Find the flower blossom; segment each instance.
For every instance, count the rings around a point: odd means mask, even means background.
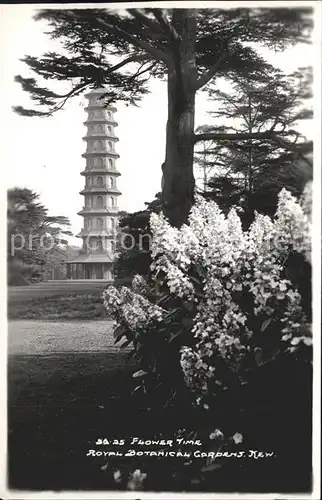
[[[136,469],[133,473],[130,474],[130,476],[128,484],[128,489],[134,491],[143,489],[142,488],[143,483],[147,476],[148,475],[140,470],[140,469]]]
[[[301,306],[301,296],[293,283],[284,277],[284,261],[292,250],[302,254],[310,261],[311,243],[310,190],[308,186],[300,203],[284,189],[279,193],[277,210],[274,219],[257,213],[253,222],[247,231],[243,231],[240,219],[234,208],[225,216],[216,203],[197,197],[186,224],[179,229],[171,226],[162,214],[151,214],[150,223],[153,237],[151,253],[152,259],[151,269],[155,283],[166,285],[170,294],[176,298],[194,302],[195,314],[192,319],[191,336],[195,342],[193,347],[182,346],[180,362],[186,384],[196,396],[196,402],[205,406],[210,390],[215,396],[217,391],[225,390],[230,381],[222,374],[228,370],[237,373],[246,356],[251,357],[257,346],[248,341],[259,333],[264,320],[269,324],[280,325],[281,336],[278,342],[292,350],[303,344],[309,346],[311,341],[309,335],[302,334],[300,330],[306,319]],[[142,277],[136,276],[133,281],[133,289],[109,287],[104,294],[105,305],[115,319],[134,331],[160,323],[167,312],[147,298],[147,285]],[[264,327],[262,335],[268,335],[269,328]],[[226,370],[220,370],[218,366],[225,366]]]
[[[116,321],[125,323],[129,329],[135,332],[138,330],[146,328],[154,322],[160,322],[166,312],[161,307],[151,302],[146,298],[140,294],[132,291],[127,287],[123,287],[119,290],[112,286],[110,286],[103,292],[104,304],[110,316],[116,320]]]

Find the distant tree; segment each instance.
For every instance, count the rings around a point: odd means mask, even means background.
[[[208,188],[208,183],[215,166],[215,161],[213,157],[214,150],[216,149],[212,140],[208,141],[204,140],[199,142],[195,152],[195,156],[194,160],[195,164],[196,177],[197,189],[199,189],[205,194]],[[209,129],[212,130],[212,127],[201,126],[197,130],[205,131]],[[199,178],[198,173],[201,173]]]
[[[17,76],[17,80],[41,109],[27,110],[18,105],[14,110],[26,116],[47,116],[62,108],[69,98],[81,94],[86,87],[107,85],[106,102],[110,103],[120,100],[132,105],[148,92],[148,81],[151,76],[167,79],[168,113],[162,197],[162,207],[171,224],[178,227],[186,220],[194,200],[193,152],[195,143],[205,138],[194,133],[196,93],[204,89],[208,83],[216,77],[231,79],[235,75],[257,75],[270,68],[254,47],[254,43],[279,50],[298,42],[308,42],[312,25],[311,8],[248,8],[202,10],[192,9],[134,9],[120,10],[92,9],[41,10],[34,19],[48,21],[51,29],[50,37],[63,43],[61,54],[50,52],[40,57],[25,56],[24,61],[39,79]],[[70,90],[62,93],[46,88],[44,80],[72,83]],[[277,133],[280,137],[284,132],[273,129],[264,134],[267,139],[274,140]],[[212,132],[211,140],[222,140],[223,136]]]
[[[48,280],[67,279],[67,270],[66,261],[79,255],[81,249],[65,244],[62,245],[56,245],[51,249],[44,252],[44,258],[45,262],[42,268],[42,276],[43,280]]]
[[[145,210],[125,214],[120,218],[119,225],[120,230],[117,251],[118,251],[117,258],[114,264],[115,284],[129,284],[137,273],[147,277],[150,273],[150,266],[151,262],[150,251],[151,236],[150,221],[150,217],[151,213],[159,213],[161,209],[160,193],[158,193],[153,201],[145,203],[146,207]]]
[[[24,188],[14,188],[7,191],[7,246],[8,280],[9,285],[29,284],[33,281],[40,281],[47,262],[48,256],[60,244],[67,244],[67,240],[61,238],[65,235],[73,235],[68,229],[70,225],[68,218],[61,216],[49,216],[48,211],[39,201],[39,195],[31,190]]]
[[[311,68],[302,68],[291,75],[284,75],[278,71],[273,71],[264,78],[255,79],[235,77],[233,83],[231,92],[223,92],[210,85],[209,92],[211,99],[217,107],[209,114],[220,118],[220,122],[226,124],[219,127],[206,126],[206,130],[244,135],[268,131],[277,126],[284,131],[284,137],[275,142],[263,138],[239,140],[226,140],[216,144],[206,141],[196,154],[196,164],[206,175],[204,186],[207,195],[215,200],[223,209],[228,210],[234,205],[243,207],[246,226],[253,220],[255,210],[271,215],[275,213],[278,193],[284,186],[298,197],[307,182],[311,180],[313,171],[310,156],[312,152],[312,143],[303,138],[296,130],[299,120],[312,118],[312,110],[307,108],[306,100],[311,97]]]

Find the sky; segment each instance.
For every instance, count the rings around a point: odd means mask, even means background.
[[[19,105],[30,106],[30,101],[19,85],[13,81],[16,74],[27,75],[27,66],[19,60],[26,55],[38,56],[49,50],[59,50],[59,44],[50,40],[44,33],[47,27],[46,23],[33,21],[36,6],[20,5],[2,5],[0,9],[1,85],[1,132],[2,168],[5,172],[5,189],[12,187],[27,187],[39,193],[41,202],[47,207],[51,215],[65,215],[70,219],[73,233],[77,233],[82,228],[82,217],[77,215],[83,204],[83,197],[78,193],[84,187],[84,178],[79,173],[84,169],[85,161],[81,156],[85,149],[85,143],[82,139],[86,132],[83,122],[87,118],[83,108],[86,98],[78,98],[69,102],[63,110],[49,118],[32,118],[22,117],[12,112],[12,106]],[[119,125],[115,131],[119,139],[116,149],[121,158],[117,161],[117,168],[122,174],[118,182],[118,186],[122,193],[119,204],[121,210],[134,211],[144,208],[144,202],[151,201],[160,189],[161,181],[161,165],[164,161],[166,117],[167,105],[166,84],[155,80],[150,87],[151,93],[144,98],[139,107],[127,107],[121,103],[115,104],[118,110],[115,117]],[[282,53],[276,53],[266,50],[262,52],[268,61],[279,67],[286,73],[291,72],[302,66],[313,65],[315,54],[312,47],[305,45],[298,45]],[[203,94],[197,95],[196,108],[196,127],[210,122],[208,112],[211,106]],[[301,130],[308,138],[312,138],[312,123],[303,123]],[[73,237],[71,243],[80,245],[80,241]]]

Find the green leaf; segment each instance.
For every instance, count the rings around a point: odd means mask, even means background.
[[[176,308],[172,310],[164,317],[163,321],[166,322],[168,322],[171,318],[177,314],[181,313],[183,311],[179,308]]]
[[[171,300],[172,300],[172,298],[169,294],[165,294],[161,296],[156,302],[156,304],[161,306],[162,305],[164,306],[165,304]]]
[[[134,378],[142,378],[148,375],[148,373],[147,372],[143,370],[140,370],[136,372],[131,376]]]
[[[263,363],[263,350],[261,348],[257,347],[254,350],[255,361],[256,361],[257,366],[261,366]]]
[[[132,339],[129,339],[127,340],[119,347],[123,349],[124,348],[128,346],[132,343]]]
[[[210,472],[221,468],[223,466],[217,463],[213,463],[209,465],[202,468],[201,471],[202,472]]]
[[[136,353],[136,349],[134,349],[126,356],[126,360],[129,361],[134,357]]]
[[[185,332],[180,331],[178,332],[177,333],[172,335],[169,340],[168,342],[171,343],[171,342]]]
[[[143,389],[143,385],[139,385],[138,387],[137,385],[131,393],[131,395],[132,395],[140,389]]]
[[[263,332],[266,330],[272,321],[272,318],[269,318],[267,319],[262,323],[260,331]]]
[[[113,333],[115,341],[116,344],[124,335],[125,335],[127,330],[126,329],[123,325],[119,325],[114,331]]]
[[[189,276],[189,279],[195,283],[200,286],[202,283],[200,280],[195,277],[191,276]]]

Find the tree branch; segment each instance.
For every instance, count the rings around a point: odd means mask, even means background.
[[[154,47],[148,43],[144,41],[137,38],[131,34],[122,29],[117,26],[114,26],[101,19],[97,18],[96,19],[97,24],[104,28],[116,33],[122,38],[136,47],[143,50],[147,53],[153,58],[166,64],[168,63],[168,57],[166,53]]]
[[[300,152],[299,152],[294,143],[292,143],[286,139],[284,139],[280,137],[275,134],[273,134],[272,139],[277,143],[286,149],[294,153],[308,165],[309,165],[311,169],[313,166],[312,162],[307,158]]]
[[[50,114],[59,110],[63,107],[69,98],[73,96],[76,92],[86,87],[90,82],[85,82],[87,83],[82,83],[78,85],[65,95],[60,96],[58,96],[63,98],[63,101],[55,106],[49,113]],[[145,59],[144,56],[140,56],[139,55],[135,56],[131,56],[119,63],[110,68],[106,73],[108,74],[113,72],[131,62],[138,62]]]
[[[198,90],[207,84],[217,72],[221,64],[227,55],[227,54],[226,50],[220,57],[216,63],[201,75],[201,77],[197,80],[196,85],[196,90]]]
[[[78,92],[83,89],[91,83],[91,81],[87,81],[79,84],[75,86],[72,90],[65,94],[60,95],[56,93],[53,97],[56,99],[61,99],[63,100],[53,106],[51,110],[46,113],[42,113],[42,116],[49,116],[63,108],[68,99],[75,95]],[[139,62],[141,61],[146,62],[147,56],[141,55],[136,55],[128,57],[119,63],[106,70],[105,74],[109,74],[132,62]],[[138,73],[133,76],[134,77],[144,73],[146,71]]]
[[[74,88],[68,93],[64,95],[64,98],[62,102],[61,100],[61,103],[56,105],[51,111],[49,111],[47,115],[49,116],[53,113],[61,109],[63,109],[62,108],[70,97],[71,97],[77,92],[81,90],[86,87],[89,83],[90,82],[86,82],[78,85]]]
[[[280,133],[271,131],[269,131],[261,133],[241,133],[237,134],[227,133],[213,133],[195,134],[193,140],[194,144],[201,141],[210,140],[218,141],[235,140],[263,139],[272,140],[286,149],[295,153],[300,158],[308,165],[312,168],[312,162],[307,158],[300,152],[299,152],[294,143],[292,143],[286,139],[280,136],[290,133],[282,131]]]
[[[162,32],[162,30],[159,24],[154,21],[146,16],[137,9],[127,9],[128,11],[131,15],[139,20],[157,34],[163,33]]]
[[[181,38],[171,23],[168,22],[161,9],[150,9],[156,19],[160,25],[163,29],[164,33],[169,37],[171,41],[173,41],[177,42],[181,40]]]
[[[195,134],[193,139],[194,143],[202,141],[211,140],[217,141],[234,140],[238,140],[261,139],[273,139],[273,134],[270,130],[266,132],[258,133],[212,133],[212,132],[201,134]]]
[[[147,68],[143,69],[143,67],[145,63],[143,63],[136,73],[130,77],[129,76],[129,80],[131,80],[140,76],[149,71],[153,69],[157,63],[156,61],[152,62]]]
[[[146,56],[140,55],[133,55],[135,56],[131,56],[125,59],[119,63],[110,68],[106,71],[107,74],[111,73],[132,62],[145,62],[146,60]]]

